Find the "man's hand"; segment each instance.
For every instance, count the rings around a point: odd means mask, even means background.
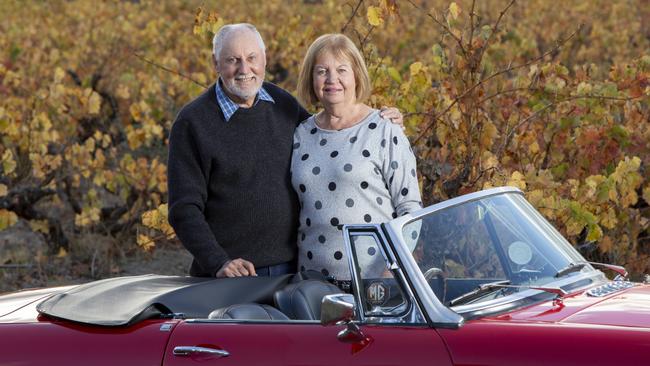
[[[233,260],[228,261],[216,272],[215,277],[219,278],[230,277],[253,276],[257,276],[254,266],[252,263],[241,258],[238,258]]]
[[[383,118],[391,120],[391,122],[400,125],[403,129],[404,127],[404,122],[402,113],[396,108],[394,107],[387,107],[385,106],[380,109],[380,116]]]

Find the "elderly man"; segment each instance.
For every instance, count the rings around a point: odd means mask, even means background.
[[[251,24],[233,24],[222,27],[213,39],[213,61],[220,78],[213,86],[181,109],[173,125],[169,140],[168,183],[169,191],[169,220],[181,242],[195,256],[189,273],[194,276],[235,277],[239,276],[276,275],[295,272],[296,241],[299,207],[296,196],[291,186],[289,174],[293,132],[297,124],[309,117],[309,113],[287,92],[273,84],[264,81],[266,62],[265,47],[259,32]],[[393,108],[388,114],[401,119],[401,115]]]

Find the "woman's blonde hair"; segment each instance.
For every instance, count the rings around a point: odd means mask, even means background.
[[[371,87],[369,75],[362,55],[353,42],[346,36],[342,34],[326,34],[317,38],[310,46],[304,58],[299,75],[297,91],[298,99],[304,104],[316,105],[318,101],[313,85],[313,71],[317,58],[326,52],[330,52],[335,58],[343,58],[350,61],[356,84],[355,95],[357,102],[363,102],[369,98],[371,93]]]

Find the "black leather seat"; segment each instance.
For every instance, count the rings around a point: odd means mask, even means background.
[[[292,319],[301,320],[319,320],[320,316],[322,300],[325,295],[344,293],[339,288],[329,283],[317,280],[305,280],[297,283],[293,283],[288,285],[282,289],[275,292],[274,299],[277,308]]]
[[[290,320],[287,316],[272,306],[262,304],[250,303],[244,304],[237,304],[215,310],[210,313],[208,317],[210,319],[228,319],[251,320]]]

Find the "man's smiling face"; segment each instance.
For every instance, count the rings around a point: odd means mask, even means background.
[[[262,49],[257,37],[252,31],[246,30],[240,30],[227,37],[215,62],[216,69],[220,75],[226,94],[236,103],[248,107],[252,106],[256,96],[261,87],[264,80],[266,62],[264,50]]]

